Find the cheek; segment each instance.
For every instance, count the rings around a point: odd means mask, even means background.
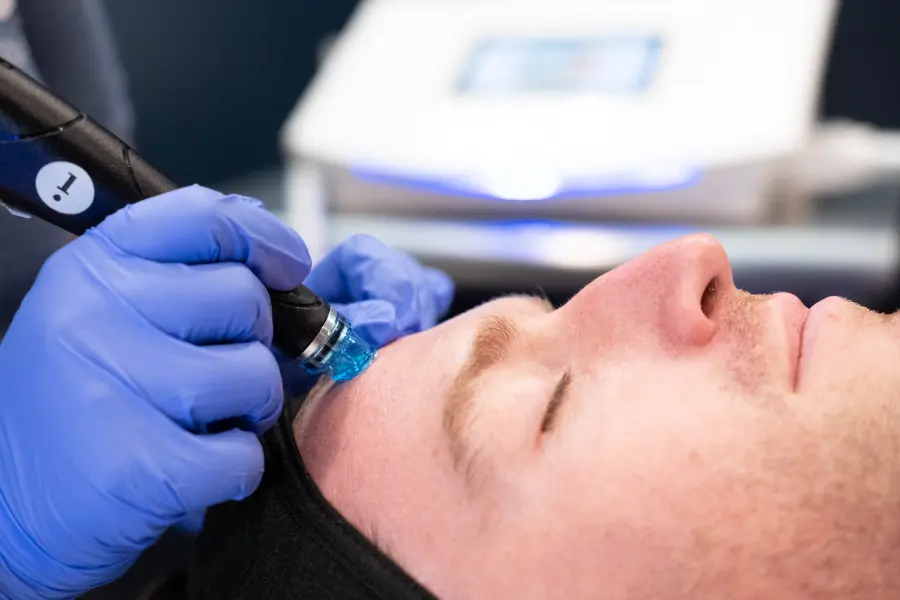
[[[629,387],[628,393],[606,402],[595,402],[578,410],[568,428],[560,430],[555,451],[547,454],[546,461],[550,471],[558,472],[566,487],[583,490],[587,495],[581,505],[601,506],[626,511],[658,511],[668,520],[674,510],[691,510],[709,500],[710,487],[726,468],[742,469],[761,440],[773,435],[773,420],[770,413],[709,386],[702,390],[690,385],[633,382]]]
[[[611,581],[626,587],[651,580],[677,586],[707,542],[701,539],[709,523],[716,520],[723,529],[754,514],[759,507],[746,499],[751,488],[773,487],[758,448],[788,432],[769,411],[760,410],[739,398],[685,384],[679,387],[639,378],[621,386],[621,393],[595,399],[578,398],[582,402],[548,443],[539,465],[521,492],[526,538],[520,545],[534,548],[534,560],[554,562],[554,568],[583,570],[597,574],[591,580]],[[687,381],[683,373],[676,381]],[[744,533],[728,532],[738,538]]]
[[[546,450],[538,467],[523,486],[517,523],[523,533],[515,541],[523,571],[545,569],[561,587],[559,597],[576,597],[581,590],[565,589],[570,581],[602,582],[625,597],[674,599],[724,596],[741,589],[746,597],[855,597],[849,592],[864,573],[880,578],[887,572],[879,561],[895,556],[898,527],[896,485],[887,461],[872,461],[875,443],[867,447],[847,432],[815,427],[794,405],[796,397],[770,398],[764,402],[709,385],[692,387],[682,372],[679,387],[637,380],[614,394],[583,404]],[[848,592],[842,595],[798,594],[790,590],[817,590],[819,585]],[[848,565],[837,572],[834,565]]]

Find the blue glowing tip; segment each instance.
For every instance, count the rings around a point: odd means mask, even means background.
[[[304,365],[307,371],[314,375],[323,375],[327,374],[336,382],[345,382],[353,379],[365,371],[372,363],[376,356],[376,349],[367,343],[358,336],[340,315],[337,315],[337,323],[332,336],[319,356],[309,361]]]
[[[330,375],[335,382],[349,381],[365,371],[372,363],[376,356],[376,350],[364,341],[348,326],[335,347],[331,361]]]

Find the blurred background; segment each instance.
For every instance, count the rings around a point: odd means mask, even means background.
[[[280,164],[277,134],[315,72],[319,47],[323,40],[339,32],[357,3],[350,0],[315,2],[303,0],[263,0],[251,3],[228,0],[104,0],[128,79],[136,116],[136,142],[145,156],[176,181],[210,185]]]
[[[712,42],[692,56],[697,69],[679,72],[684,91],[717,83],[714,66],[723,67],[736,109],[718,116],[735,132],[708,126],[722,135],[708,143],[730,158],[717,162],[706,156],[703,168],[678,186],[604,191],[604,210],[592,212],[590,190],[542,197],[505,197],[495,203],[434,167],[443,157],[464,162],[467,147],[475,154],[503,145],[485,136],[490,127],[469,128],[469,140],[441,140],[437,126],[423,116],[395,135],[384,135],[379,111],[410,101],[418,88],[445,76],[448,95],[458,75],[441,71],[441,58],[429,55],[429,38],[454,36],[451,9],[441,9],[420,22],[400,11],[371,11],[339,46],[338,59],[321,63],[358,6],[352,0],[95,0],[105,10],[133,108],[133,144],[153,164],[180,184],[197,183],[258,197],[300,231],[318,255],[347,234],[369,232],[452,274],[459,287],[454,313],[504,292],[543,292],[559,304],[592,279],[655,244],[690,231],[712,231],[725,244],[734,264],[736,284],[756,293],[787,289],[808,303],[839,294],[885,312],[900,307],[900,135],[900,3],[893,0],[855,0],[839,3],[827,21],[821,49],[817,45],[818,28],[805,29],[803,14],[775,8],[758,19],[733,54],[745,61],[740,69],[716,63],[730,49]],[[631,138],[563,141],[553,161],[562,162],[569,147],[640,153],[639,137],[651,154],[663,146],[678,154],[671,137],[645,132],[648,122],[674,127],[723,107],[702,105],[689,116],[677,114],[661,94],[674,87],[675,61],[665,60],[679,45],[663,36],[656,81],[643,81],[643,93],[657,102],[655,114],[637,97],[625,108],[642,118]],[[448,121],[460,118],[445,112],[455,107],[487,126],[516,111],[525,116],[555,111],[570,130],[579,128],[564,120],[596,100],[574,101],[559,87],[522,109],[521,99],[498,89],[460,101],[435,100],[435,87],[420,96]],[[87,598],[136,598],[140,587],[159,574],[187,564],[191,540],[174,533],[146,555],[126,579]],[[54,51],[53,33],[25,27],[47,80],[66,81],[66,61],[41,57]],[[52,244],[35,254],[30,271],[17,255],[0,253],[0,275],[18,272],[16,283],[26,289]],[[353,134],[366,143],[364,173],[341,162]],[[508,2],[488,13],[509,17],[502,35],[508,42],[525,20]],[[55,10],[70,0],[19,0],[23,11]],[[698,25],[698,38],[741,20],[735,12],[719,25],[711,18]],[[765,50],[790,38],[789,25],[797,29],[795,46],[785,45],[777,62]],[[599,13],[632,4],[598,0],[579,4]],[[339,129],[369,115],[374,123],[365,135]],[[567,17],[547,1],[545,21],[564,26]],[[330,74],[298,111],[323,63]],[[794,84],[812,99],[812,121],[803,122],[805,104]],[[727,171],[744,163],[756,165],[753,178]],[[731,196],[754,208],[740,213],[728,210]],[[791,210],[773,210],[760,194],[772,196]],[[393,155],[406,165],[399,175],[387,164]],[[419,140],[398,150],[389,140]],[[525,45],[517,50],[532,57],[541,49]],[[552,133],[553,123],[531,123],[532,127]],[[535,73],[522,58],[523,81]],[[453,5],[406,0],[407,6]],[[781,114],[780,98],[797,106]],[[529,170],[507,160],[505,170]],[[436,17],[447,29],[428,30]],[[489,36],[480,40],[482,52],[493,43]],[[669,2],[672,20],[681,2]],[[408,70],[410,55],[422,71]],[[38,225],[33,231],[51,237],[49,230]],[[408,167],[421,154],[422,165]],[[583,168],[585,156],[572,158]],[[694,138],[683,147],[697,149]],[[415,134],[416,126],[432,134]]]
[[[233,0],[104,0],[127,75],[137,116],[136,141],[143,154],[174,179],[209,184],[232,179],[281,164],[277,134],[315,73],[321,42],[339,33],[357,4],[351,0],[330,0],[327,4],[305,0],[258,0],[252,4]],[[900,4],[887,0],[858,0],[842,3],[830,51],[821,104],[822,118],[846,117],[892,129],[900,129],[900,36],[895,35],[900,24]]]
[[[283,153],[279,135],[316,73],[324,48],[343,28],[358,4],[350,0],[315,3],[302,0],[260,0],[251,4],[225,0],[105,0],[136,114],[135,144],[148,159],[179,183],[195,182],[258,196],[276,210],[297,211],[308,227],[297,227],[315,243],[321,217],[295,205],[314,194],[296,182],[296,165]],[[698,228],[720,234],[736,263],[737,280],[752,291],[786,288],[812,303],[822,295],[841,294],[885,310],[893,309],[898,269],[894,234],[900,187],[890,178],[874,178],[848,190],[817,189],[815,210],[799,223],[800,233],[792,237],[780,229],[773,238],[771,228],[723,223]],[[461,285],[455,312],[505,291],[533,291],[538,286],[559,302],[599,273],[651,244],[682,233],[641,229],[639,236],[612,249],[609,239],[617,240],[622,228],[571,236],[571,246],[583,242],[603,256],[594,261],[513,257],[498,258],[483,238],[495,239],[494,245],[515,245],[528,231],[448,227],[433,233],[440,242],[430,249],[401,230],[389,241],[451,271]],[[900,19],[900,4],[886,0],[856,0],[838,4],[826,50],[817,101],[817,116],[823,123],[845,118],[886,130],[900,130],[900,36],[895,35]],[[352,218],[332,220],[323,242],[362,230],[386,236],[384,228]],[[389,72],[392,65],[372,63],[371,73]],[[567,232],[555,229],[552,240],[542,239],[545,246]],[[575,264],[573,268],[556,269],[559,262]],[[516,218],[503,215],[504,224]]]

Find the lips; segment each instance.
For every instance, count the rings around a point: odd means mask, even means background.
[[[789,377],[794,389],[796,389],[800,374],[800,367],[805,341],[805,330],[811,310],[805,306],[800,299],[791,294],[779,293],[772,296],[772,301],[778,305],[780,314],[783,320],[786,334],[788,370]]]
[[[841,312],[847,310],[848,304],[847,300],[839,297],[829,297],[818,302],[810,308],[802,331],[801,342],[802,351],[799,357],[797,369],[799,376],[802,376],[814,354],[817,339],[823,329],[829,321],[834,319]]]

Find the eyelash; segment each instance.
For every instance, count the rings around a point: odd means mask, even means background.
[[[550,433],[555,426],[560,407],[565,399],[568,388],[572,378],[571,372],[567,371],[561,378],[555,387],[552,395],[541,423],[541,434]]]

